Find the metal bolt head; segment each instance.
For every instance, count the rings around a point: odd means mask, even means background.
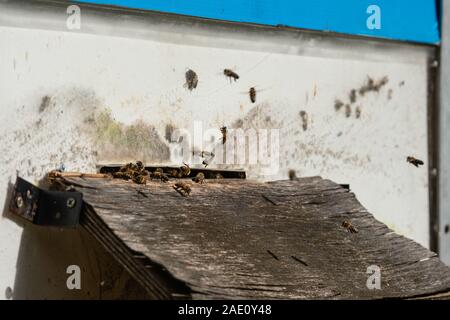
[[[66,204],[68,208],[74,208],[76,204],[76,200],[74,198],[71,198],[67,199],[67,200]]]
[[[32,194],[31,190],[27,190],[26,195],[28,199],[32,199]]]
[[[16,204],[17,208],[21,208],[22,207],[24,203],[23,199],[21,195],[18,195],[16,198]]]

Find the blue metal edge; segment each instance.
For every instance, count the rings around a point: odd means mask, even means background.
[[[280,25],[289,27],[380,38],[429,44],[439,44],[440,39],[437,2],[433,0],[277,0],[153,0],[79,0],[75,2],[89,3],[171,13],[190,16],[243,23],[250,23],[274,26]],[[367,27],[367,21],[374,12],[367,9],[374,5],[380,9],[380,28],[371,30]]]

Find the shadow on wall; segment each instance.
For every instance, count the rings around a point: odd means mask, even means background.
[[[36,226],[9,213],[7,199],[3,212],[3,216],[8,218],[23,227],[23,231],[16,266],[16,273],[14,288],[7,288],[5,293],[6,299],[135,299],[148,299],[149,297],[146,292],[113,258],[99,243],[81,227],[70,229]],[[67,273],[67,268],[72,265],[79,266],[81,273],[81,288],[70,290],[67,286],[67,279],[72,275]],[[9,198],[13,187],[11,183],[8,188],[8,196]]]

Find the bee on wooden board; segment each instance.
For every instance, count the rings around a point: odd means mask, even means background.
[[[407,162],[410,163],[416,167],[418,167],[424,165],[424,162],[421,160],[414,158],[416,157],[408,156],[407,158]]]
[[[118,172],[113,173],[113,177],[116,178],[127,180],[131,180],[136,183],[139,184],[146,184],[148,176],[150,175],[141,161],[137,161],[136,163],[129,163],[121,167]]]
[[[183,182],[177,182],[173,187],[178,193],[185,197],[189,196],[191,191],[191,188],[187,183]]]
[[[230,69],[224,69],[223,74],[224,72],[224,75],[230,79],[231,82],[231,79],[235,79],[233,80],[236,81],[239,79],[239,75],[237,73]]]
[[[201,172],[200,172],[191,180],[197,183],[203,184],[205,179],[205,175]]]
[[[164,173],[162,168],[157,168],[151,175],[151,179],[154,180],[154,179],[161,180],[163,182],[168,182],[169,180],[168,175]]]
[[[352,222],[347,221],[343,221],[342,223],[342,227],[344,227],[348,232],[353,233],[358,233],[358,229],[354,226],[350,223]]]
[[[289,180],[293,181],[291,180],[295,180],[297,179],[296,172],[296,171],[292,169],[288,171]]]
[[[171,169],[168,174],[168,175],[172,177],[177,178],[179,177],[181,171],[178,169]]]

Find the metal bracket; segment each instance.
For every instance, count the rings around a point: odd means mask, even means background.
[[[37,225],[47,226],[72,227],[78,225],[83,202],[82,197],[82,193],[78,192],[71,192],[49,191],[41,189],[21,178],[17,177],[9,207],[11,212],[26,219]]]

